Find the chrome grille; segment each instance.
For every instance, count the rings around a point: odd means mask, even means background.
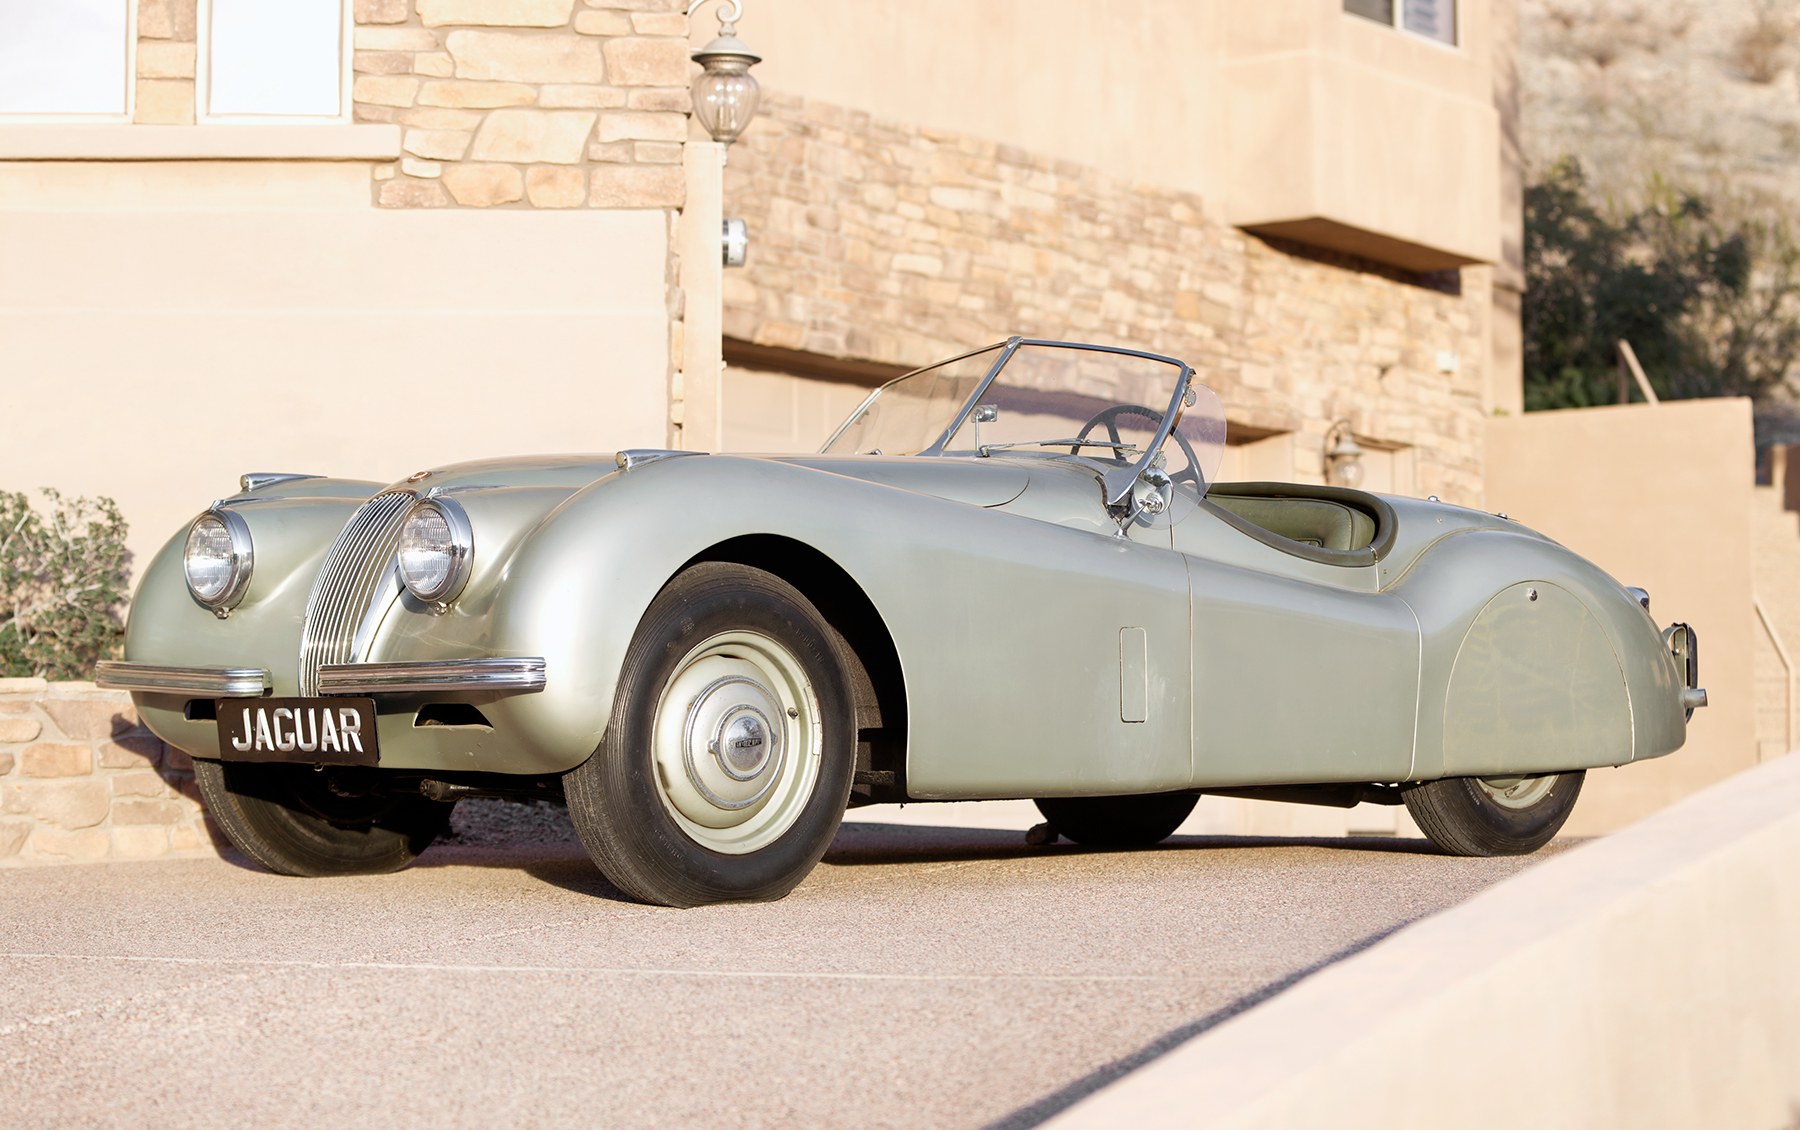
[[[316,578],[307,603],[302,632],[299,671],[299,693],[304,696],[319,695],[319,672],[321,665],[351,662],[355,637],[386,572],[392,565],[403,520],[417,496],[410,490],[397,490],[380,493],[359,508],[334,542]]]

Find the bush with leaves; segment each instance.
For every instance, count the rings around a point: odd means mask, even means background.
[[[38,676],[54,679],[90,679],[94,661],[117,656],[124,635],[119,608],[126,595],[128,552],[125,546],[126,524],[112,499],[68,499],[46,488],[44,509],[34,509],[25,494],[0,491],[0,676]]]
[[[1581,407],[1617,402],[1617,341],[1629,340],[1660,398],[1743,395],[1761,399],[1789,388],[1789,376],[1800,356],[1800,249],[1781,209],[1748,197],[1707,198],[1654,180],[1637,209],[1610,208],[1593,198],[1579,163],[1565,157],[1525,191],[1526,289],[1523,312],[1526,409]]]

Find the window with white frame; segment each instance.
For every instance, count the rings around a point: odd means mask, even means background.
[[[349,119],[349,28],[345,0],[200,0],[196,120],[204,122],[257,121],[340,121]]]
[[[132,106],[135,6],[132,0],[0,0],[0,116],[65,117],[129,120]]]
[[[1342,0],[1346,12],[1382,23],[1451,46],[1458,43],[1456,0]]]

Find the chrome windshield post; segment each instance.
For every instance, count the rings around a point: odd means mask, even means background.
[[[1133,500],[1134,489],[1145,478],[1189,403],[1194,370],[1185,365],[1156,434],[1136,463],[1107,471],[1103,478],[1106,505],[1119,517],[1122,529],[1137,516]]]

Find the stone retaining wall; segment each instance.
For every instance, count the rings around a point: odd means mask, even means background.
[[[191,760],[182,751],[166,745],[140,725],[127,693],[98,690],[92,683],[0,678],[0,868],[60,862],[216,855],[215,842],[199,807]]]

